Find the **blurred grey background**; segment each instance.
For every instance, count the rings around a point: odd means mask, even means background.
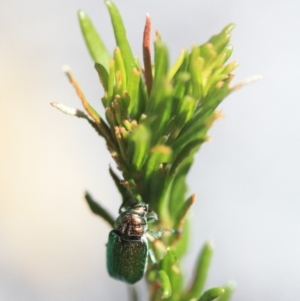
[[[88,99],[100,112],[102,91],[91,60],[83,42],[77,20],[76,11],[82,8],[88,12],[112,52],[115,44],[107,11],[103,1],[58,0],[30,1],[11,0],[0,2],[0,248],[0,301],[32,301],[127,300],[127,287],[123,284],[108,277],[105,265],[105,245],[109,229],[105,223],[90,213],[82,197],[86,188],[116,216],[120,199],[108,175],[108,166],[112,162],[103,142],[84,121],[61,114],[48,104],[54,100],[75,107],[80,107],[80,103],[60,67],[65,64],[70,65]],[[193,215],[194,235],[189,256],[184,263],[186,273],[190,274],[197,254],[206,239],[214,240],[215,252],[207,286],[222,285],[232,278],[238,285],[233,300],[298,300],[300,293],[300,187],[299,183],[300,77],[300,1],[193,0],[189,1],[127,0],[116,0],[127,29],[127,33],[135,54],[141,57],[141,41],[146,12],[151,15],[154,29],[159,29],[171,52],[171,61],[176,58],[182,47],[189,47],[194,43],[202,43],[232,21],[238,25],[233,32],[232,42],[235,50],[232,58],[242,63],[236,71],[235,83],[255,74],[263,74],[264,80],[248,86],[230,96],[221,106],[225,118],[216,123],[210,133],[213,140],[202,148],[189,175],[189,190],[198,194]],[[141,281],[137,286],[141,290],[144,285]]]

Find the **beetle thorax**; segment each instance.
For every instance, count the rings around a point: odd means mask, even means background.
[[[136,214],[130,214],[130,213],[125,215],[117,226],[119,231],[123,234],[127,236],[142,236],[147,230],[147,222],[145,217],[142,217]]]

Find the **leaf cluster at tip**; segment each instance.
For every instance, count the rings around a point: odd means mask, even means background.
[[[95,63],[95,67],[104,90],[102,101],[105,108],[105,120],[99,116],[103,136],[107,141],[111,153],[123,175],[124,182],[132,196],[132,201],[141,200],[151,205],[153,209],[159,211],[175,201],[168,192],[182,174],[181,169],[188,170],[194,154],[207,139],[207,131],[218,116],[215,110],[222,100],[231,93],[230,82],[233,77],[231,73],[238,64],[234,62],[227,63],[232,51],[232,47],[229,43],[231,30],[235,27],[231,23],[206,43],[181,52],[177,60],[170,67],[168,49],[158,33],[155,38],[153,63],[151,73],[151,89],[147,91],[147,77],[143,75],[150,70],[143,69],[133,54],[127,38],[123,21],[116,6],[110,1],[106,1],[113,27],[117,46],[112,54],[108,52],[100,36],[97,32],[86,12],[79,10],[78,15],[83,35],[91,56]],[[174,206],[179,209],[185,199],[181,198]]]

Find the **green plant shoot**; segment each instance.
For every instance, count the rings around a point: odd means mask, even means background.
[[[132,284],[140,280],[144,274],[148,284],[149,300],[193,301],[228,300],[232,291],[231,286],[213,288],[204,290],[213,251],[211,244],[207,242],[200,253],[190,282],[186,287],[180,263],[187,250],[190,231],[188,212],[195,199],[195,195],[187,196],[186,176],[193,162],[195,154],[208,139],[208,131],[212,125],[221,115],[217,109],[222,100],[243,84],[231,86],[234,70],[239,64],[235,62],[228,62],[233,50],[230,39],[234,25],[230,24],[202,45],[194,45],[190,50],[184,49],[173,64],[170,64],[168,49],[160,34],[156,33],[153,48],[155,53],[151,53],[151,20],[147,15],[142,45],[143,63],[139,62],[132,52],[120,13],[113,2],[105,1],[112,22],[116,43],[116,47],[113,53],[109,52],[86,12],[78,11],[78,17],[81,29],[86,45],[95,65],[95,73],[103,87],[102,103],[105,109],[105,116],[100,116],[85,97],[70,70],[66,68],[66,73],[83,105],[85,112],[56,103],[51,104],[65,113],[85,119],[106,142],[107,148],[116,164],[116,168],[110,168],[109,172],[120,194],[120,207],[118,220],[113,217],[87,193],[86,200],[92,211],[104,219],[113,229],[110,233],[107,246],[107,266],[110,277]],[[121,177],[116,174],[115,169],[119,170]]]

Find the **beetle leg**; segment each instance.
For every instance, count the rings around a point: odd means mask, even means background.
[[[157,264],[157,262],[154,251],[150,248],[149,247],[148,252],[149,256],[153,264]]]
[[[158,220],[158,216],[157,215],[154,211],[150,210],[147,214],[147,222],[150,223],[156,222]]]
[[[165,231],[165,229],[160,230],[159,232],[155,232],[149,229],[148,228],[147,232],[156,239],[160,238],[163,234]]]
[[[184,232],[183,229],[171,229],[169,230],[165,230],[168,231],[172,234],[182,234]]]

